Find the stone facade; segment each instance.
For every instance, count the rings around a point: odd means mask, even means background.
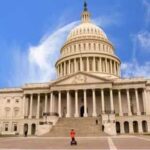
[[[56,63],[56,68],[58,77],[55,81],[38,84],[26,84],[22,87],[18,88],[0,89],[0,134],[18,134],[23,135],[26,129],[29,135],[33,135],[37,133],[37,129],[40,129],[40,124],[47,122],[55,124],[57,123],[58,118],[65,117],[101,117],[103,126],[105,127],[105,132],[113,135],[117,133],[132,133],[139,132],[137,133],[150,132],[150,81],[143,78],[135,78],[123,79],[120,75],[120,66],[121,62],[115,54],[115,51],[113,46],[102,29],[90,22],[90,15],[85,5],[84,12],[83,10],[81,24],[74,28],[70,33],[66,41],[61,50],[61,58]],[[41,132],[45,133],[44,127],[41,127]],[[49,130],[51,129],[47,126],[44,126]]]

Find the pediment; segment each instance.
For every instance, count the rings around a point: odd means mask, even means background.
[[[80,84],[95,83],[100,83],[109,82],[111,81],[101,77],[99,77],[86,73],[79,72],[79,73],[74,74],[70,76],[64,78],[56,81],[54,84],[55,85],[67,85],[72,84],[72,85],[76,84]]]

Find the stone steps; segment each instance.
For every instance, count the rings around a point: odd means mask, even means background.
[[[44,135],[44,136],[49,137],[68,137],[71,129],[74,129],[76,132],[76,136],[84,137],[87,136],[102,136],[106,135],[106,134],[102,132],[101,119],[99,119],[99,122],[97,126],[96,123],[96,118],[90,117],[86,117],[88,118],[60,118],[57,123],[51,130],[50,132]]]

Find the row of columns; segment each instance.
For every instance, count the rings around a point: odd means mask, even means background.
[[[96,52],[94,51],[101,52],[106,52],[110,54],[113,54],[113,50],[111,46],[106,45],[97,43],[82,43],[78,44],[65,47],[62,49],[62,56],[65,56],[76,53],[77,52],[82,52],[80,51],[84,52],[86,51],[90,52],[88,51],[92,52],[90,51]]]
[[[45,101],[44,112],[48,112],[46,111],[53,113],[55,109],[54,108],[54,95],[52,91],[50,94],[50,103],[49,101],[50,106],[50,110],[47,110],[48,98],[48,94],[45,94]],[[96,93],[95,89],[92,89],[92,111],[93,109],[92,115],[93,117],[97,116],[97,115]],[[71,109],[70,105],[71,101],[70,96],[70,91],[66,91],[66,109],[67,107],[66,117],[71,117]],[[78,90],[75,90],[75,110],[74,117],[79,117],[79,103]],[[61,91],[58,91],[58,108],[57,112],[59,115],[59,117],[62,117],[62,95]],[[84,117],[86,117],[88,116],[87,107],[87,91],[85,88],[83,91],[84,115]],[[102,114],[104,114],[106,110],[105,109],[105,104],[104,89],[100,89],[101,99],[101,106]],[[129,89],[126,89],[127,101],[128,111],[128,115],[130,116],[132,115],[131,108],[130,94]],[[119,112],[119,116],[123,116],[122,104],[121,91],[122,90],[118,90],[118,96]],[[110,109],[111,113],[114,113],[114,105],[113,94],[113,90],[111,89],[109,90],[110,104]],[[141,115],[139,103],[139,100],[138,89],[135,89],[136,106],[137,110],[137,115]],[[37,120],[40,116],[39,117],[40,107],[40,94],[38,94],[37,103],[36,116]],[[29,118],[32,118],[32,114],[33,110],[32,111],[33,105],[33,96],[31,93],[30,98]],[[146,100],[144,95],[143,97],[143,104],[144,104]],[[143,94],[146,94],[145,91],[146,90],[143,90]],[[144,109],[145,111],[145,108]]]
[[[120,74],[119,69],[120,71],[119,64],[115,61],[107,58],[93,57],[87,57],[83,58],[82,57],[78,58],[70,59],[60,63],[57,67],[58,76],[61,77],[69,74],[74,73],[78,71],[85,71],[90,72],[88,71],[96,72],[96,71],[100,72],[113,74],[119,76]]]

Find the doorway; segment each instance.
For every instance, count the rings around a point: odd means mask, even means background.
[[[24,124],[24,135],[27,136],[28,132],[28,124]]]
[[[34,135],[35,135],[36,131],[36,124],[32,124],[31,127],[31,134]]]
[[[134,133],[138,133],[138,122],[137,121],[133,121],[133,127]]]
[[[80,109],[80,117],[84,117],[84,106],[81,106]]]

